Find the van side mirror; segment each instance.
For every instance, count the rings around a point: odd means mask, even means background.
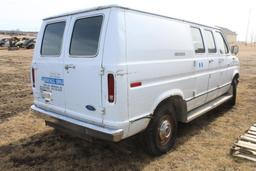
[[[235,55],[237,55],[239,52],[239,46],[238,45],[235,45],[231,46],[231,53]]]

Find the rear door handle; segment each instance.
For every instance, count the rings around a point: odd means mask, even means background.
[[[66,64],[64,68],[65,68],[65,70],[71,69],[69,68],[75,69],[75,65],[71,64]]]

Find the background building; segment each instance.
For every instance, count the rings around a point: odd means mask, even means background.
[[[226,37],[227,40],[230,45],[233,45],[237,43],[237,36],[236,32],[234,32],[227,28],[218,26],[217,27],[221,29]]]

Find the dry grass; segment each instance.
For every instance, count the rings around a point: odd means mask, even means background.
[[[9,51],[1,50],[0,53],[0,158],[0,170],[37,170],[41,169],[60,170],[82,169],[91,170],[207,170],[255,170],[256,164],[251,162],[231,157],[229,153],[230,148],[237,137],[245,131],[252,123],[256,122],[256,49],[249,47],[241,47],[239,56],[241,63],[241,77],[238,89],[238,103],[234,108],[230,109],[223,106],[203,116],[188,124],[179,124],[179,133],[176,146],[172,152],[157,158],[150,157],[143,152],[136,138],[129,139],[118,144],[107,143],[103,141],[88,142],[57,133],[50,128],[44,126],[44,121],[31,114],[29,108],[32,102],[32,96],[29,81],[29,66],[31,61],[32,51],[30,50]]]

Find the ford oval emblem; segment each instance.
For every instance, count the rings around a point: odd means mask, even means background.
[[[96,110],[95,107],[91,106],[92,105],[87,105],[86,108],[87,110],[94,111]]]

